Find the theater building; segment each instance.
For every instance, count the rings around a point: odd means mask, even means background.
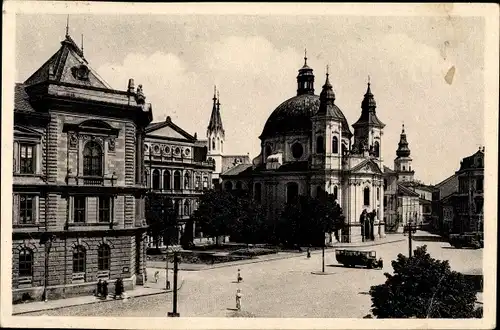
[[[15,84],[13,165],[13,244],[12,285],[14,302],[26,299],[56,298],[82,294],[91,294],[100,278],[111,282],[122,277],[126,290],[145,282],[145,238],[144,197],[147,190],[144,177],[143,152],[145,129],[152,119],[152,108],[145,100],[141,85],[135,88],[133,80],[129,80],[127,90],[116,90],[107,85],[89,65],[82,51],[67,33],[59,49],[23,83]]]

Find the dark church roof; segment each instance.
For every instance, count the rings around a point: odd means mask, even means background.
[[[14,110],[16,111],[29,112],[35,112],[35,109],[34,109],[29,101],[29,97],[25,90],[24,85],[20,83],[16,83],[15,85],[14,98]]]
[[[381,128],[385,127],[385,124],[381,122],[378,118],[376,114],[376,103],[370,87],[370,83],[368,83],[368,87],[363,99],[361,109],[362,107],[362,112],[360,117],[356,123],[352,125],[354,128],[364,126],[372,126],[376,127]]]

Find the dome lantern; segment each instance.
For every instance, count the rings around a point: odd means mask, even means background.
[[[303,68],[299,69],[299,73],[297,77],[297,82],[298,86],[297,91],[297,95],[309,94],[314,95],[314,78],[313,69],[307,65],[307,52],[305,49],[304,63]]]

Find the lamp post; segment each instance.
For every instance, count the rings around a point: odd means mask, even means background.
[[[46,303],[48,300],[48,293],[47,289],[48,285],[48,275],[49,271],[48,267],[49,261],[49,255],[52,244],[56,237],[55,235],[51,235],[49,236],[47,232],[43,233],[40,240],[40,244],[46,245],[45,246],[45,259],[44,284],[44,288],[42,298]]]
[[[174,284],[173,293],[173,310],[172,312],[168,312],[167,316],[170,317],[179,317],[180,315],[177,311],[177,292],[178,284],[177,286],[178,278],[178,253],[181,249],[177,247],[172,247],[171,249],[173,253],[174,259],[174,273],[173,286]]]

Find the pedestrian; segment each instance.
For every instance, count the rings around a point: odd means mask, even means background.
[[[123,282],[121,278],[118,278],[115,283],[115,299],[120,298],[120,299],[123,298],[124,287],[123,286]]]
[[[154,273],[154,277],[155,283],[158,283],[159,277],[159,271],[157,271]]]
[[[373,209],[369,216],[370,224],[370,238],[373,242],[375,240],[374,231],[374,223],[376,215],[376,211],[374,210]]]
[[[103,299],[107,299],[108,291],[108,283],[105,279],[102,284],[102,297]]]
[[[99,279],[97,283],[97,289],[96,296],[99,297],[102,295],[102,291],[103,285],[102,279]]]
[[[237,278],[237,283],[240,283],[242,280],[242,278],[240,273],[240,269],[238,269]]]
[[[307,251],[307,258],[310,258],[311,256],[310,249],[308,246]]]
[[[242,296],[241,291],[240,289],[237,289],[236,298],[236,308],[239,312],[241,309],[241,300]]]
[[[366,231],[366,223],[367,213],[366,209],[363,209],[362,213],[361,213],[359,221],[360,221],[361,229],[361,233],[363,243],[365,241]]]

